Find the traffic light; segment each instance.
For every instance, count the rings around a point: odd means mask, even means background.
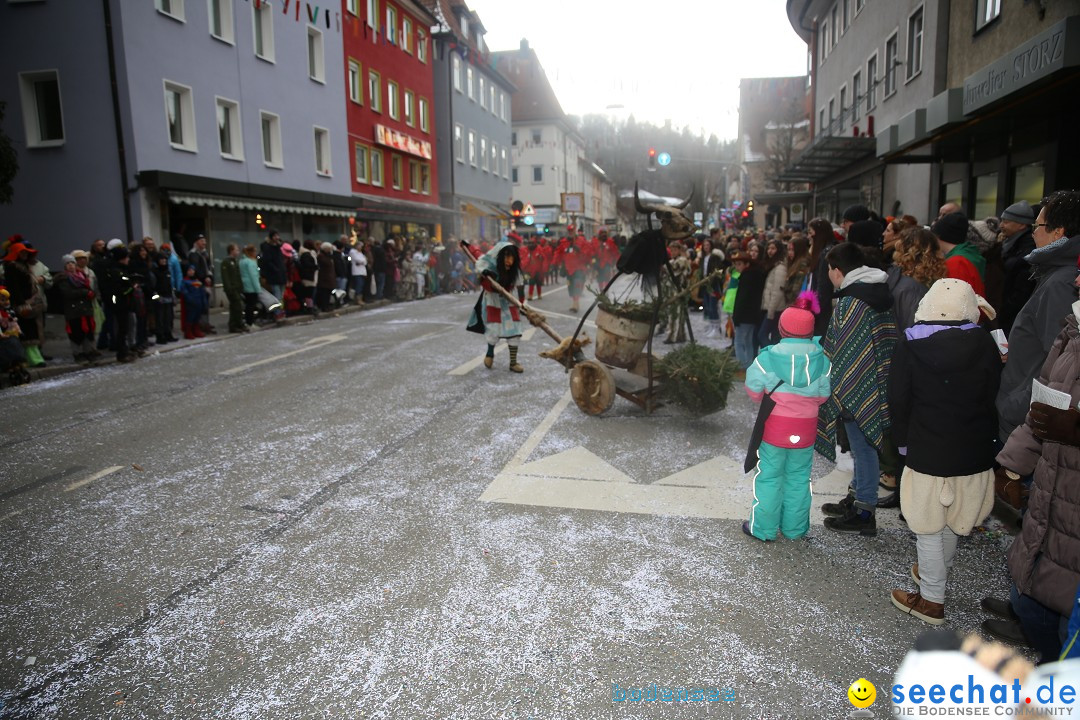
[[[656,170],[656,158],[657,154],[655,148],[650,147],[648,150],[649,170]]]
[[[753,200],[749,200],[747,204],[746,208],[748,212],[753,213],[754,209],[754,204]]]
[[[519,200],[514,200],[511,206],[511,214],[514,227],[519,227],[523,218],[524,204]]]
[[[263,217],[261,213],[257,213],[255,220],[257,226],[261,229],[266,229],[266,226],[263,220]]]

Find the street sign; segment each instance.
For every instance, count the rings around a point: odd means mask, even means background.
[[[704,217],[703,212],[694,212],[694,223],[699,226],[703,223],[703,219]]]
[[[533,215],[526,215],[523,220],[524,224],[530,226],[534,224],[535,220]]]
[[[527,216],[531,216],[535,215],[535,211],[531,203],[526,203],[523,210],[523,215]]]
[[[664,166],[670,165],[671,161],[671,157],[669,153],[665,152],[661,152],[657,157],[657,161],[659,165]]]
[[[564,213],[579,214],[584,213],[584,193],[561,193],[561,208]]]

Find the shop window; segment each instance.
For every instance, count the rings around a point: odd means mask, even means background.
[[[963,181],[954,181],[944,185],[944,194],[942,204],[953,203],[961,207],[964,207],[963,196]]]
[[[1045,176],[1044,163],[1041,161],[1030,164],[1019,166],[1014,169],[1014,193],[1013,202],[1025,200],[1032,205],[1040,204],[1044,195],[1044,186]]]
[[[27,147],[46,147],[63,145],[65,137],[58,70],[20,73],[19,80]],[[181,118],[182,112],[179,94],[183,90],[177,90],[171,102],[169,87],[166,83],[166,104],[170,117]],[[170,119],[170,140],[177,144],[173,130],[174,121]],[[186,101],[190,104],[190,89],[187,89]]]
[[[981,175],[975,178],[975,200],[973,218],[980,219],[996,214],[997,210],[998,180],[998,172]]]

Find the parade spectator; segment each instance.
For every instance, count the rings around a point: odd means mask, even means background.
[[[667,344],[686,342],[688,319],[687,303],[685,299],[676,299],[676,295],[685,289],[691,273],[690,263],[686,256],[686,249],[682,242],[674,241],[668,244],[669,258],[668,266],[672,272],[661,271],[661,290],[660,299],[663,304],[662,309],[666,317],[664,324],[669,332],[663,342]]]
[[[846,236],[853,224],[871,220],[871,211],[865,206],[860,204],[856,204],[845,208],[842,214],[841,227]]]
[[[944,254],[948,277],[964,280],[971,285],[976,294],[983,296],[985,292],[984,276],[985,268],[985,260],[975,247],[968,240],[968,219],[963,213],[955,212],[946,215],[933,224],[931,230],[938,239],[939,246]]]
[[[793,238],[788,247],[787,260],[787,271],[783,291],[786,304],[790,306],[801,292],[807,288],[808,283],[807,278],[810,271],[809,241],[801,236]]]
[[[14,385],[30,382],[31,377],[26,368],[26,352],[20,341],[21,333],[17,315],[14,311],[11,302],[11,295],[6,287],[0,286],[0,370],[8,371],[9,381]]]
[[[909,227],[903,231],[894,243],[893,263],[887,269],[887,285],[894,298],[894,312],[899,336],[915,323],[915,314],[921,300],[934,283],[947,275],[945,263],[941,257],[936,237],[929,231],[920,227]]]
[[[894,261],[893,256],[896,244],[899,240],[901,233],[909,227],[916,227],[918,224],[914,217],[908,215],[901,218],[894,219],[888,222],[884,230],[882,238],[882,250],[885,257],[886,261],[890,263]]]
[[[784,286],[787,279],[787,252],[780,240],[774,239],[767,242],[763,266],[766,276],[762,297],[762,306],[763,318],[759,327],[757,343],[759,347],[775,344],[780,338],[778,330],[779,315],[788,305],[784,295]]]
[[[997,460],[1014,481],[1024,475],[1034,474],[1021,531],[1008,550],[1008,569],[1012,583],[1009,602],[989,598],[983,601],[983,609],[1011,618],[1014,622],[987,620],[981,626],[987,634],[1014,644],[1030,643],[1040,654],[1040,662],[1053,662],[1060,655],[1070,614],[1075,610],[1080,576],[1080,452],[1080,354],[1079,305],[1075,305],[1065,313],[1065,325],[1053,343],[1038,376],[1040,383],[1069,395],[1069,409],[1060,409],[1041,403],[1032,403],[1026,419],[1010,434]],[[1035,243],[1042,248],[1048,235],[1052,244],[1067,238],[1078,239],[1077,214],[1080,210],[1076,191],[1054,193],[1047,198],[1036,222]],[[1080,279],[1074,272],[1074,299]],[[1010,357],[1005,371],[1014,360]]]
[[[108,249],[109,258],[99,281],[102,287],[102,294],[111,313],[113,326],[113,340],[115,347],[117,361],[123,363],[133,362],[137,357],[130,347],[129,338],[135,281],[129,271],[130,253],[120,240],[116,240],[117,244]]]
[[[259,294],[262,289],[257,261],[257,251],[254,245],[249,244],[243,248],[243,253],[238,261],[241,277],[244,301],[245,325],[250,327],[254,324],[256,311],[259,305]]]
[[[341,235],[338,241],[333,244],[333,258],[336,281],[336,289],[346,293],[348,289],[350,281],[350,272],[347,254],[348,242],[348,237],[345,235]]]
[[[384,298],[391,299],[396,298],[397,286],[401,279],[401,271],[399,253],[400,249],[395,239],[391,238],[386,241],[383,248],[386,268],[385,274],[384,293]]]
[[[380,301],[384,297],[387,268],[387,259],[384,247],[380,243],[369,241],[365,244],[369,249],[373,258],[368,266],[372,269],[375,286],[373,298]]]
[[[703,315],[709,326],[705,337],[720,337],[722,333],[719,310],[720,300],[723,284],[724,261],[725,257],[723,251],[718,247],[714,247],[711,239],[707,239],[702,242],[702,258],[700,266],[700,279],[704,284],[700,290],[703,301]]]
[[[935,220],[935,222],[942,219],[944,217],[949,214],[956,213],[962,213],[963,211],[961,205],[951,201],[942,205],[939,209],[939,213]]]
[[[829,278],[829,268],[827,262],[828,252],[836,245],[836,237],[831,224],[828,220],[820,217],[812,220],[809,225],[810,233],[810,272],[807,287],[817,293],[821,310],[815,320],[815,336],[824,336],[828,327],[833,309],[834,290]]]
[[[229,317],[228,322],[228,332],[233,333],[248,332],[243,316],[244,300],[244,290],[239,261],[240,250],[238,244],[230,243],[226,249],[227,256],[221,263],[222,286],[228,302]]]
[[[362,244],[349,248],[348,255],[353,297],[356,305],[363,305],[368,278],[368,259]]]
[[[293,289],[304,312],[315,313],[315,300],[314,296],[319,266],[316,247],[314,241],[309,238],[304,240],[295,260],[301,282],[293,284]]]
[[[155,288],[154,295],[156,344],[161,345],[177,341],[173,334],[173,320],[175,300],[175,292],[173,286],[172,270],[170,263],[169,243],[163,243],[161,252],[157,254],[153,269]]]
[[[205,333],[215,334],[216,330],[209,320],[209,311],[212,300],[211,296],[214,283],[212,262],[207,248],[208,242],[206,236],[200,233],[196,236],[192,249],[188,255],[188,265],[196,267],[196,276],[200,281],[203,292],[207,294],[207,301],[201,305],[204,309],[203,314],[200,318],[200,326]]]
[[[133,326],[135,331],[134,341],[132,347],[136,353],[145,354],[149,346],[149,315],[154,311],[151,301],[154,289],[154,277],[151,266],[148,252],[144,244],[140,242],[131,244],[129,248],[130,256],[129,271],[136,281],[132,297]]]
[[[208,301],[208,297],[198,276],[197,268],[193,265],[189,265],[186,270],[185,277],[181,287],[181,293],[185,301],[185,310],[187,314],[187,321],[185,335],[185,339],[193,339],[205,337],[199,320],[202,316]]]
[[[266,284],[266,288],[279,300],[284,298],[285,285],[288,281],[286,269],[285,257],[282,251],[282,242],[279,232],[272,228],[268,233],[267,240],[262,243],[260,247],[259,263],[260,275]]]
[[[813,336],[815,307],[819,309],[817,297],[813,292],[804,292],[797,297],[794,306],[784,310],[778,318],[779,342],[763,349],[746,372],[746,390],[752,399],[760,403],[767,391],[775,404],[765,421],[757,452],[757,464],[753,481],[754,501],[749,518],[742,527],[744,533],[761,540],[774,540],[778,529],[788,539],[798,539],[807,534],[812,499],[810,477],[819,407],[830,395],[830,362]]]
[[[95,295],[91,302],[94,309],[94,318],[96,331],[100,333],[104,319],[104,313],[102,306],[100,284],[97,275],[90,266],[90,253],[84,250],[78,249],[71,253],[75,259],[77,267],[86,274],[89,280],[91,289]]]
[[[45,318],[48,311],[48,292],[53,286],[53,277],[52,273],[45,263],[41,260],[40,254],[31,254],[28,264],[37,287],[42,306],[41,311],[36,317],[35,321],[38,327],[38,335],[40,342],[38,348],[43,360],[48,361],[54,358],[46,352],[45,344],[47,339],[45,331]],[[29,242],[24,242],[27,248],[33,249],[33,245]]]
[[[338,288],[337,277],[337,269],[334,259],[334,246],[327,241],[320,244],[317,256],[318,272],[316,283],[315,305],[321,312],[328,312],[331,308],[331,303],[333,296],[333,291]]]
[[[425,296],[425,283],[427,275],[429,255],[424,249],[422,242],[417,242],[411,257],[412,270],[415,280],[415,297],[422,300]]]
[[[1036,248],[1031,228],[1035,220],[1035,214],[1031,206],[1024,200],[1007,207],[1000,219],[1001,259],[1004,273],[1001,305],[997,320],[1001,328],[1009,335],[1015,318],[1035,289],[1035,282],[1032,278],[1032,268],[1025,259]]]
[[[752,254],[739,254],[736,260],[736,268],[740,271],[732,315],[734,327],[734,343],[737,360],[743,372],[751,365],[757,353],[757,333],[763,317],[762,304],[766,275],[760,263],[753,259]]]
[[[64,271],[59,280],[59,287],[64,306],[65,330],[76,362],[88,363],[99,357],[100,353],[94,345],[94,335],[95,329],[93,301],[95,296],[88,275],[78,268],[75,258],[69,254],[62,257]]]
[[[44,314],[44,300],[41,286],[35,278],[31,266],[38,251],[17,240],[9,245],[7,254],[4,258],[4,280],[10,295],[11,305],[18,318],[21,332],[20,341],[25,350],[27,365],[31,367],[40,367],[46,365],[40,350],[41,338],[41,330],[37,319]]]
[[[999,420],[999,436],[1003,443],[1016,428],[1023,424],[1031,398],[1031,386],[1050,350],[1061,326],[1061,318],[1066,316],[1077,295],[1072,285],[1076,275],[1076,262],[1080,254],[1080,190],[1055,191],[1046,198],[1034,225],[1033,240],[1036,247],[1024,260],[1032,267],[1036,285],[1030,297],[1015,318],[1009,338],[1009,351],[996,404]]]
[[[918,561],[910,571],[917,588],[913,593],[898,589],[891,591],[891,601],[900,610],[934,625],[944,624],[946,580],[956,552],[958,536],[966,536],[989,515],[994,499],[994,406],[1002,365],[994,338],[978,324],[981,309],[991,319],[995,313],[963,280],[947,278],[936,281],[919,303],[912,326],[904,330],[892,356],[888,395],[893,441],[907,456],[901,484],[901,509],[909,527],[916,535]]]
[[[830,279],[837,293],[837,303],[822,345],[832,364],[832,392],[820,415],[817,448],[827,459],[834,460],[838,422],[843,422],[854,461],[854,492],[838,503],[826,503],[822,508],[826,529],[872,536],[877,533],[875,512],[880,471],[878,454],[889,426],[889,411],[886,391],[891,357],[896,340],[895,320],[892,311],[893,301],[886,284],[887,276],[884,271],[867,266],[861,249],[856,244],[846,242],[836,245],[826,256]]]

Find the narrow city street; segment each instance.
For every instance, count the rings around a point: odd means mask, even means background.
[[[669,405],[650,415],[622,398],[599,418],[582,414],[569,396],[569,377],[556,362],[536,356],[553,341],[530,328],[521,347],[522,376],[508,372],[505,346],[485,369],[482,338],[464,330],[475,295],[445,295],[152,355],[133,365],[91,369],[3,391],[0,479],[0,716],[34,718],[402,718],[841,717],[851,710],[846,688],[861,676],[876,684],[882,701],[892,674],[925,625],[890,604],[891,588],[910,589],[916,542],[893,510],[882,510],[876,539],[825,531],[818,506],[843,495],[849,475],[816,458],[812,530],[806,540],[760,543],[739,531],[753,498],[741,465],[755,409],[738,383],[725,410],[699,419]],[[980,597],[1005,594],[1008,534],[994,518],[962,542],[949,582],[946,626],[964,633],[978,629]],[[618,700],[620,690],[659,687],[713,690],[720,701],[671,703]],[[560,334],[574,331],[565,287],[536,303]]]

